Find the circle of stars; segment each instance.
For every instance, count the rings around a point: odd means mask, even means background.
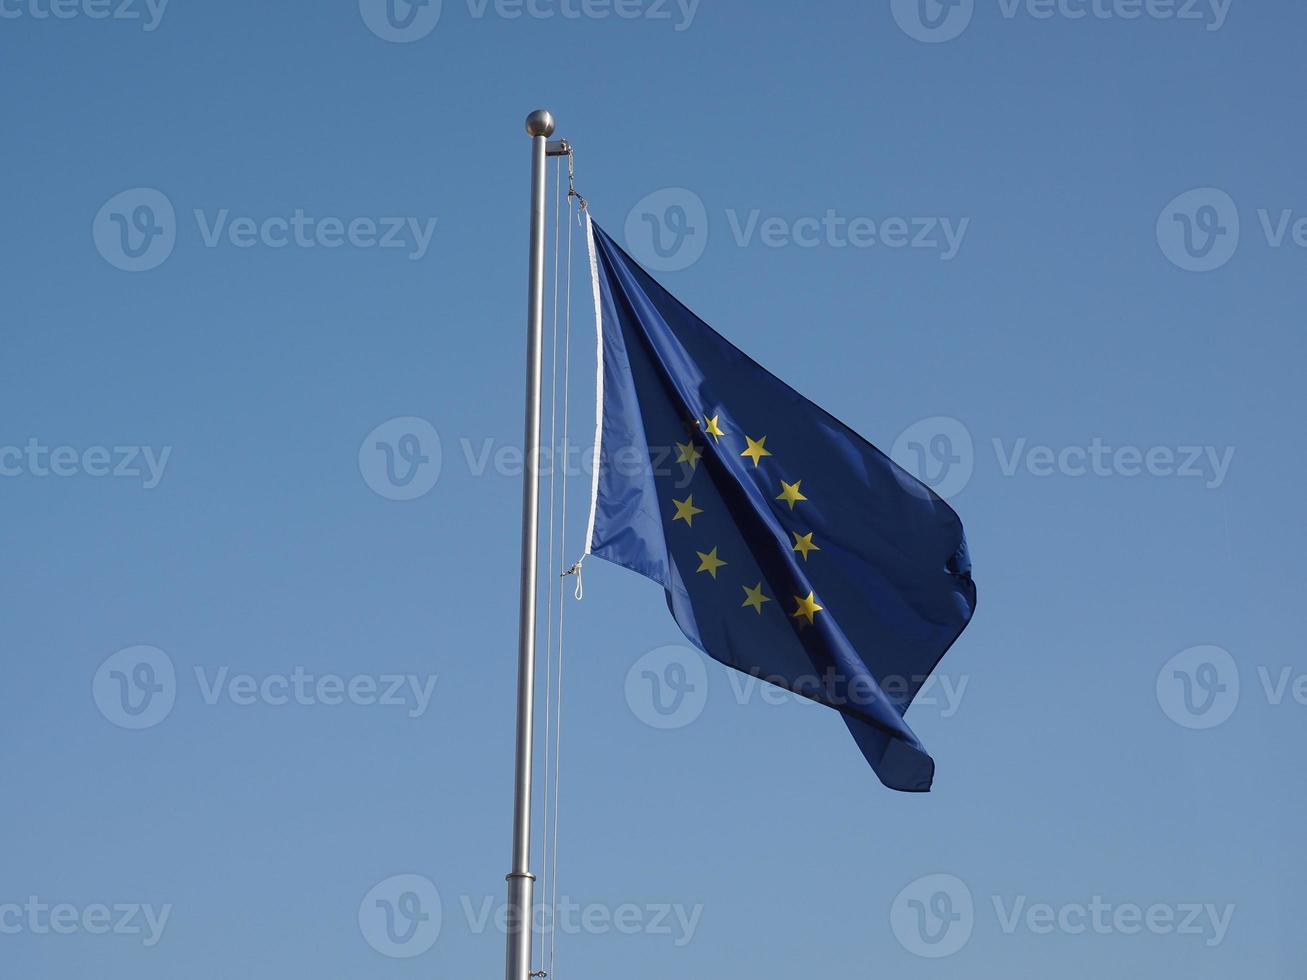
[[[689,421],[685,427],[689,437],[686,443],[676,443],[677,463],[688,466],[692,477],[705,452],[694,439],[697,434],[702,434],[705,443],[710,436],[714,446],[721,446],[721,440],[731,435],[722,426],[721,413]],[[789,615],[800,629],[815,624],[816,615],[824,610],[811,589],[806,596],[794,596],[795,611]],[[810,501],[802,489],[802,479],[790,483],[779,479],[779,492],[774,499],[785,506],[783,513],[792,514],[798,504]],[[774,457],[774,453],[766,447],[767,435],[755,438],[744,433],[745,449],[738,455],[749,460],[754,470],[758,470],[764,459]],[[719,546],[715,545],[708,551],[695,551],[699,561],[695,574],[707,574],[716,582],[720,570],[730,563],[719,556]],[[703,509],[695,504],[693,494],[687,494],[684,500],[672,498],[675,511],[672,517],[672,524],[682,521],[692,530],[695,516],[705,513]],[[745,596],[741,609],[751,609],[759,616],[763,616],[763,606],[775,600],[764,593],[764,582],[760,579],[754,586],[742,585]],[[794,541],[791,550],[808,563],[811,553],[823,550],[814,540],[814,532],[791,531]]]

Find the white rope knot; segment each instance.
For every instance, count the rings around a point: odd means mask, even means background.
[[[582,568],[584,557],[577,560],[571,568],[564,572],[560,577],[565,578],[569,576],[575,575],[577,580],[574,592],[574,598],[579,601],[583,598],[583,585]]]

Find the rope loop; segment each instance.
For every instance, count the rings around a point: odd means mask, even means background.
[[[570,569],[562,573],[560,577],[564,578],[575,575],[577,580],[574,592],[574,598],[579,601],[583,599],[583,587],[582,568],[584,557],[577,560]]]

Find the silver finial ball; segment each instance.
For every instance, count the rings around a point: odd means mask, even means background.
[[[526,120],[526,132],[533,137],[541,136],[548,137],[552,136],[555,130],[555,123],[551,113],[543,109],[538,109],[529,114]]]

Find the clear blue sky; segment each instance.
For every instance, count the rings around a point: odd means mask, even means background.
[[[653,584],[597,560],[586,567],[584,602],[568,604],[559,894],[592,911],[589,928],[558,935],[557,977],[1298,977],[1303,940],[1302,650],[1304,263],[1300,48],[1307,12],[1295,3],[976,0],[975,4],[624,0],[620,7],[539,0],[532,9],[450,0],[439,10],[354,2],[131,3],[72,0],[1,0],[4,184],[0,463],[4,779],[0,826],[0,976],[43,979],[499,977],[504,941],[493,922],[508,867],[519,496],[528,146],[521,119],[542,104],[577,148],[578,183],[600,224],[652,263],[671,290],[756,359],[947,490],[968,529],[980,598],[975,620],[942,665],[954,693],[907,716],[939,763],[934,793],[907,797],[881,788],[836,717],[809,705],[772,703],[711,662],[700,675]],[[572,436],[590,443],[594,335],[579,238],[573,324]],[[696,687],[690,719],[659,714],[646,673],[673,680],[678,662]],[[587,477],[572,480],[566,565],[577,553]],[[702,253],[651,254],[648,213],[669,241]]]

